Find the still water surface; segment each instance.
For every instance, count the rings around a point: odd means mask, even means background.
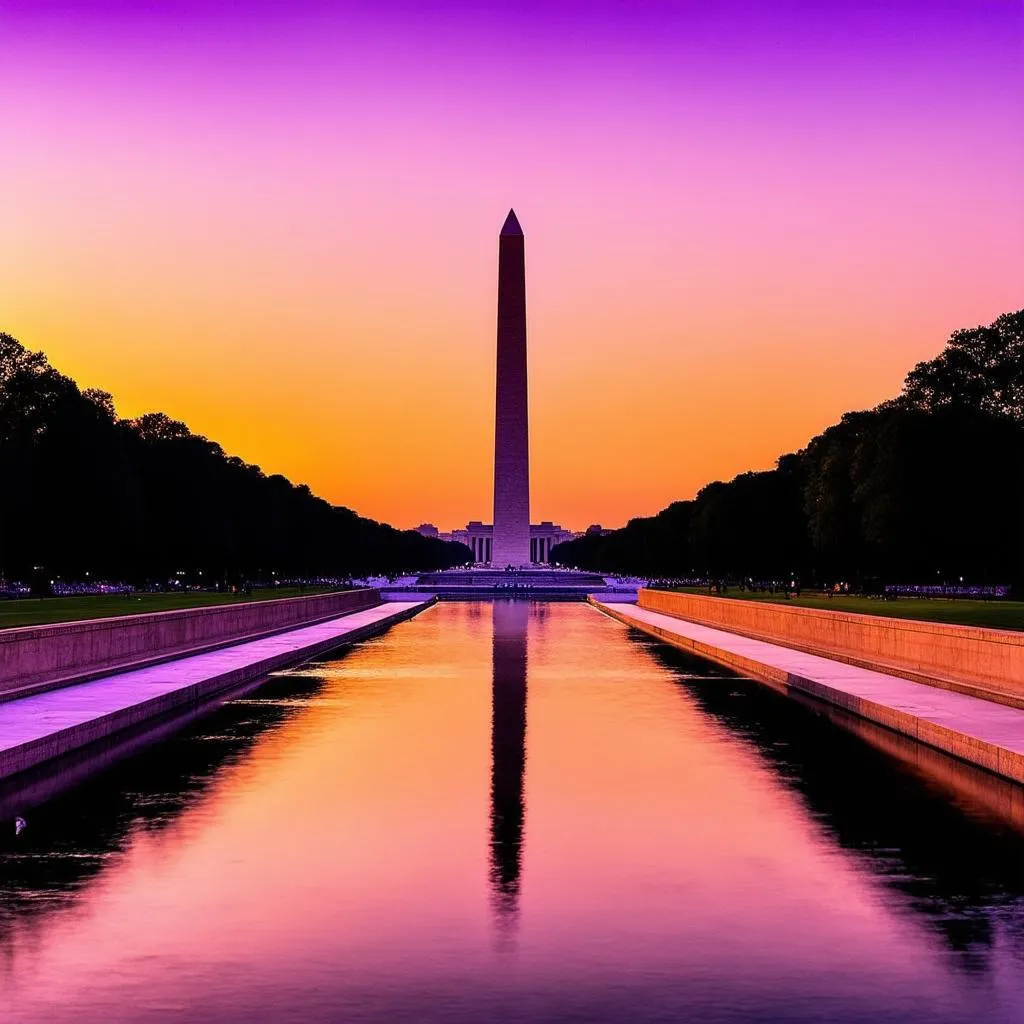
[[[657,644],[579,604],[445,603],[330,661],[283,675],[33,811],[28,830],[0,843],[0,965],[4,1019],[19,1021],[1024,1021],[1024,843],[1020,829],[990,809],[1007,794],[941,759],[913,767],[809,707]]]

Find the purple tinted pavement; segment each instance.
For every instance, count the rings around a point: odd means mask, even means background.
[[[316,656],[343,644],[364,638],[397,621],[410,617],[431,602],[388,602],[324,622],[253,641],[126,672],[0,704],[0,778],[14,774],[158,715],[194,703],[226,688],[247,682],[271,671]]]
[[[595,600],[591,604],[612,617],[681,648],[779,686],[807,693],[1010,779],[1024,783],[1024,710],[912,681],[705,626],[631,605],[607,605]]]

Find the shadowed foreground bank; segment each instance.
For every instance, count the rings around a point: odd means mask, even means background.
[[[1,836],[3,971],[13,1021],[210,1021],[663,1021],[1010,1022],[1024,996],[1024,836],[986,802],[886,753],[798,703],[634,634],[582,604],[443,604],[334,660],[280,677],[61,798],[33,808],[22,836]]]

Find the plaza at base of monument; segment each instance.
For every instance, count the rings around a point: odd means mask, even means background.
[[[446,599],[491,600],[497,598],[549,600],[584,600],[595,597],[606,603],[636,602],[638,590],[645,582],[631,577],[607,577],[596,573],[560,568],[535,567],[520,569],[509,569],[476,567],[471,569],[453,569],[400,578],[390,585],[378,588],[384,601],[415,601],[430,597]]]

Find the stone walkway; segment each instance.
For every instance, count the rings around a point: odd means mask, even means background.
[[[430,602],[389,602],[327,621],[257,640],[114,675],[0,704],[0,778],[22,771],[155,716],[192,704],[224,689],[253,680],[268,672],[315,657],[344,643],[365,638],[392,623],[410,617]]]
[[[1024,710],[862,668],[698,624],[631,605],[608,605],[595,600],[590,603],[610,616],[679,647],[775,685],[807,693],[1014,781],[1024,783]]]

